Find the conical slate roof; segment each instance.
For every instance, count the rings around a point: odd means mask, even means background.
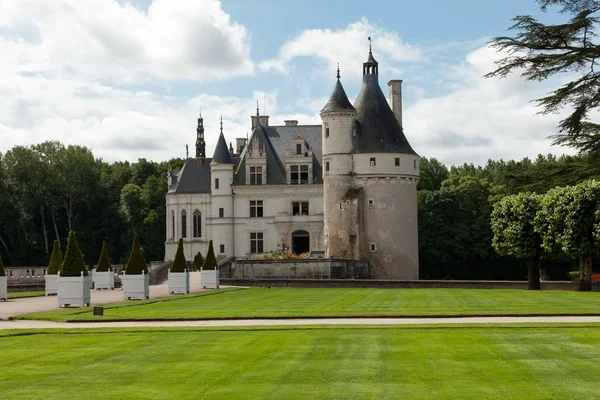
[[[212,162],[222,164],[233,164],[229,150],[222,131],[221,132],[213,155]]]
[[[341,111],[356,111],[348,99],[348,98],[339,79],[338,79],[328,102],[321,111],[321,113]]]

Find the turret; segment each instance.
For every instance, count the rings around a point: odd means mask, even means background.
[[[202,114],[200,109],[197,128],[196,149],[196,159],[201,166],[206,158],[205,149],[204,130]]]
[[[235,255],[233,245],[233,206],[232,191],[231,187],[233,179],[233,171],[234,165],[223,132],[223,121],[221,116],[220,129],[220,133],[210,166],[211,174],[211,200],[212,238],[216,255]]]

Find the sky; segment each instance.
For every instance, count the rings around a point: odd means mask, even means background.
[[[556,125],[566,114],[540,116],[533,100],[544,95],[566,78],[561,76],[541,83],[524,81],[517,73],[505,79],[483,79],[501,56],[487,45],[492,37],[506,35],[515,15],[532,15],[549,24],[566,19],[552,10],[542,14],[534,0],[439,0],[419,1],[391,0],[305,0],[296,2],[277,0],[0,0],[0,152],[49,140],[86,146],[98,157],[110,162],[144,158],[156,161],[185,156],[187,143],[193,156],[198,113],[201,108],[206,128],[207,155],[212,155],[218,136],[221,115],[226,139],[229,143],[250,133],[250,116],[256,113],[257,100],[262,114],[270,115],[270,125],[280,125],[287,119],[296,119],[301,124],[320,124],[319,114],[335,85],[336,65],[340,64],[341,80],[352,102],[362,85],[362,64],[368,57],[368,36],[372,37],[373,54],[379,62],[379,82],[386,96],[388,80],[403,79],[403,118],[405,134],[418,155],[436,158],[448,165],[468,163],[483,164],[489,159],[518,159],[550,153],[573,153],[568,148],[552,146],[548,136],[557,133]]]

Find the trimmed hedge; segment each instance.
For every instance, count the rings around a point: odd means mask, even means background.
[[[6,274],[5,270],[3,266],[3,261],[1,255],[0,257],[0,276],[6,276]]]
[[[48,267],[47,274],[50,275],[56,275],[60,269],[63,261],[63,257],[58,240],[54,240],[53,249]]]
[[[183,248],[183,240],[180,238],[178,242],[178,246],[176,252],[174,260],[170,268],[170,272],[177,273],[185,272],[187,268],[187,264],[184,253]]]
[[[193,262],[199,272],[202,267],[204,262],[204,259],[201,253],[202,252],[198,252],[194,258],[194,260]]]
[[[213,270],[217,269],[217,263],[216,258],[214,252],[212,239],[211,241],[210,239],[208,251],[202,268],[204,270]]]
[[[102,250],[98,263],[96,267],[96,272],[107,272],[112,269],[112,265],[109,256],[106,242],[104,241],[102,246]]]
[[[143,273],[148,274],[148,271],[145,259],[140,247],[139,241],[139,237],[137,233],[135,233],[131,252],[129,258],[128,263],[126,264],[124,273],[127,275],[140,275]]]
[[[75,233],[71,230],[69,233],[67,246],[65,256],[60,268],[60,275],[64,277],[76,277],[81,276],[82,271],[84,276],[88,275],[85,265],[82,252],[79,250]]]

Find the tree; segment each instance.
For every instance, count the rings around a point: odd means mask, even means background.
[[[185,258],[183,247],[183,239],[179,238],[178,245],[176,252],[174,260],[170,268],[170,272],[178,273],[185,272],[187,268],[187,262]]]
[[[6,276],[6,273],[3,265],[3,261],[1,255],[0,258],[0,276]]]
[[[47,275],[56,275],[61,267],[63,261],[63,257],[58,240],[54,240],[53,245],[53,249],[48,266]]]
[[[600,57],[600,46],[594,42],[596,25],[600,22],[600,0],[536,0],[543,11],[553,5],[562,7],[561,13],[572,15],[566,23],[554,25],[546,25],[529,16],[518,16],[513,19],[516,23],[509,28],[518,32],[514,37],[501,36],[491,40],[492,47],[499,51],[505,52],[506,56],[497,62],[498,68],[485,76],[502,78],[515,71],[522,71],[521,76],[528,80],[543,81],[557,74],[566,73],[574,75],[567,83],[536,101],[542,108],[541,114],[556,113],[566,107],[572,108],[571,114],[559,123],[559,134],[552,136],[555,144],[561,144],[576,148],[583,152],[596,152],[600,150],[600,124],[590,121],[590,113],[600,106],[600,70],[596,62]]]
[[[420,162],[420,179],[418,185],[418,190],[440,190],[442,183],[448,176],[448,170],[446,166],[435,158],[428,159],[424,157],[421,157]]]
[[[567,256],[580,258],[580,270],[579,291],[591,291],[592,256],[598,249],[598,235],[600,231],[600,182],[592,180],[574,186],[558,187],[550,191],[543,196],[540,209],[535,219],[535,230],[542,236],[542,246],[546,252],[563,251]]]
[[[98,262],[96,268],[96,272],[106,272],[110,270],[112,265],[109,257],[108,250],[106,242],[103,242],[102,247],[102,251]]]
[[[65,256],[60,269],[60,275],[64,277],[74,277],[81,276],[82,271],[84,276],[88,275],[84,262],[83,255],[79,249],[77,242],[75,233],[73,231],[69,231],[68,240]]]
[[[214,253],[213,244],[212,240],[210,240],[208,249],[207,253],[202,269],[205,270],[215,270],[217,267],[217,263],[216,258]]]
[[[147,275],[148,271],[144,256],[140,247],[139,238],[137,233],[135,233],[131,252],[129,258],[128,262],[125,267],[125,274],[130,275],[141,275],[143,271]]]
[[[203,257],[201,253],[202,252],[198,252],[194,258],[193,262],[198,271],[199,270],[202,268],[204,261]]]
[[[493,248],[501,255],[510,255],[528,260],[528,281],[530,290],[540,290],[540,261],[542,253],[542,240],[540,234],[534,230],[534,220],[540,207],[541,196],[529,193],[521,193],[517,195],[506,196],[494,205],[494,209],[491,215],[491,225],[493,233]]]

